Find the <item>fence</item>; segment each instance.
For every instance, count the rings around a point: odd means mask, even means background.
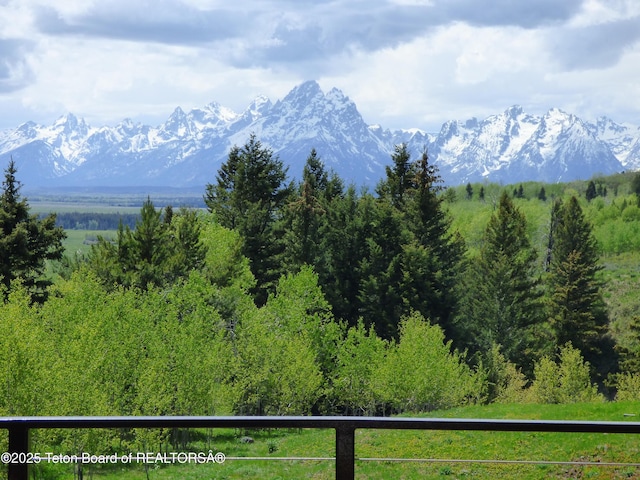
[[[0,428],[9,431],[9,453],[27,454],[29,450],[29,431],[33,429],[144,428],[241,428],[252,429],[275,428],[318,429],[332,429],[336,431],[335,444],[335,452],[336,480],[354,479],[355,473],[355,429],[362,429],[499,431],[518,432],[603,433],[626,434],[640,434],[640,422],[596,422],[574,421],[506,420],[471,419],[350,417],[208,417],[174,416],[172,417],[0,417]],[[28,480],[29,464],[24,463],[8,463],[8,480]]]

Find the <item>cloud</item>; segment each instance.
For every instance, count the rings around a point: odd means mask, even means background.
[[[528,29],[566,21],[579,12],[584,2],[580,0],[494,0],[488,2],[482,2],[475,0],[439,0],[434,8],[442,23],[453,21],[462,21],[474,26],[517,26]]]
[[[50,35],[78,35],[83,36],[178,45],[196,45],[236,37],[243,33],[243,25],[247,24],[249,19],[241,9],[229,10],[224,9],[200,10],[181,3],[163,0],[155,2],[129,2],[125,5],[121,2],[108,2],[97,4],[93,8],[79,14],[63,17],[59,11],[49,7],[41,7],[35,11],[35,23],[40,32]]]
[[[373,52],[386,48],[393,48],[433,32],[438,27],[461,22],[480,27],[511,26],[530,28],[566,21],[580,8],[582,0],[529,0],[525,1],[495,0],[487,3],[474,0],[440,0],[430,3],[405,3],[358,1],[297,2],[285,0],[267,2],[245,1],[241,7],[206,8],[191,1],[124,2],[120,1],[97,3],[81,12],[63,14],[58,10],[42,7],[37,11],[35,24],[41,32],[50,35],[74,35],[176,45],[204,46],[216,42],[216,55],[241,68],[283,66],[298,71],[314,63],[330,63],[335,56],[356,51]]]
[[[23,88],[33,81],[33,74],[25,59],[26,55],[33,47],[32,43],[28,41],[16,39],[0,39],[0,93],[11,92]]]
[[[640,16],[624,19],[599,24],[575,27],[559,30],[550,38],[548,48],[554,55],[563,68],[567,70],[578,70],[607,68],[617,64],[626,51],[640,40]]]

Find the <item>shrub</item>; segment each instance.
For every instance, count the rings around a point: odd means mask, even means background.
[[[571,403],[603,401],[603,397],[597,392],[597,386],[591,383],[589,364],[585,362],[579,350],[572,347],[571,343],[567,343],[564,347],[561,347],[557,364],[547,356],[535,364],[534,369],[535,379],[531,387],[530,393],[532,401],[539,403]]]
[[[498,403],[520,403],[525,400],[526,392],[525,388],[527,383],[525,375],[518,369],[514,363],[508,361],[500,351],[500,345],[494,344],[484,361],[482,365],[486,371],[488,384],[488,401]]]
[[[381,398],[396,411],[406,411],[415,412],[449,408],[460,405],[480,401],[484,395],[486,384],[486,378],[483,372],[473,372],[465,362],[463,355],[451,350],[451,342],[445,342],[444,334],[441,328],[430,324],[417,312],[402,320],[400,327],[400,338],[398,344],[391,344],[387,356],[381,364],[377,377],[380,382],[377,386]]]
[[[617,389],[616,400],[621,401],[636,401],[640,399],[640,374],[625,373],[617,376]]]

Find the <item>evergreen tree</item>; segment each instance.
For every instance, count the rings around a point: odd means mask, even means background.
[[[354,187],[350,186],[343,195],[336,196],[327,211],[326,221],[321,231],[322,241],[322,263],[327,267],[318,269],[320,283],[326,298],[332,307],[334,317],[355,325],[359,315],[359,307],[358,298],[360,286],[360,274],[359,265],[366,252],[366,243],[365,239],[371,228],[359,207],[360,203]]]
[[[391,158],[394,166],[385,166],[386,178],[379,183],[377,190],[379,197],[388,199],[394,207],[403,210],[406,196],[410,191],[416,188],[415,182],[416,178],[416,164],[411,161],[411,156],[405,143],[395,146],[394,152]]]
[[[633,178],[631,184],[631,191],[636,195],[637,201],[638,206],[640,206],[640,173],[636,173]],[[616,194],[617,196],[617,192],[616,190]]]
[[[164,286],[174,283],[178,278],[187,278],[190,272],[203,267],[206,254],[206,250],[200,239],[200,225],[196,211],[182,209],[176,215],[171,207],[165,208],[164,214],[155,208],[149,197],[141,208],[140,217],[133,230],[120,223],[115,242],[102,238],[92,248],[88,258],[88,264],[105,286],[111,287],[118,285],[126,287],[135,287],[145,290],[150,286]]]
[[[481,186],[479,193],[479,198],[482,202],[483,201],[485,200],[485,191],[484,186]]]
[[[253,133],[243,148],[233,147],[229,154],[228,159],[221,167],[216,178],[216,184],[206,185],[205,202],[209,210],[215,214],[218,221],[224,227],[237,230],[244,241],[242,254],[249,258],[251,269],[257,281],[257,285],[253,292],[257,305],[264,304],[270,291],[274,288],[282,269],[280,258],[283,250],[282,233],[279,222],[284,214],[283,210],[293,191],[293,185],[285,184],[287,171],[282,162],[274,156],[271,150],[263,147]]]
[[[285,223],[287,227],[285,260],[290,266],[290,270],[295,270],[305,264],[318,267],[320,262],[321,237],[320,232],[326,217],[327,203],[325,195],[329,182],[328,175],[315,149],[312,149],[304,167],[302,181],[298,188],[297,196],[292,198],[285,211]]]
[[[606,336],[608,323],[607,310],[601,294],[597,273],[603,268],[598,264],[597,244],[592,232],[592,227],[586,219],[576,197],[572,197],[566,205],[559,204],[560,215],[551,234],[554,238],[551,256],[549,280],[551,323],[557,345],[563,345],[570,341],[575,348],[580,350],[585,359],[601,370],[612,367],[604,365],[612,360],[611,346]]]
[[[538,194],[538,199],[542,201],[546,201],[547,197],[546,196],[546,192],[544,186],[542,186]]]
[[[453,319],[458,307],[458,296],[456,292],[460,277],[461,267],[465,246],[461,237],[450,229],[451,222],[442,205],[443,199],[439,194],[442,190],[442,180],[438,173],[437,167],[429,162],[428,154],[425,150],[415,165],[415,185],[412,195],[412,200],[406,209],[409,228],[414,235],[416,248],[422,251],[421,257],[429,260],[421,266],[422,281],[429,286],[422,292],[415,292],[414,299],[421,299],[418,303],[409,302],[411,308],[421,313],[424,317],[441,326],[449,339],[453,333]],[[410,278],[407,283],[412,283]]]
[[[466,187],[467,199],[470,200],[472,199],[473,193],[473,188],[471,184],[472,183],[468,183]]]
[[[597,192],[595,184],[592,180],[588,184],[585,195],[586,198],[589,202],[597,196]]]
[[[58,260],[62,258],[64,251],[62,242],[66,235],[61,227],[55,227],[56,217],[54,213],[41,220],[35,215],[30,215],[27,200],[21,197],[20,192],[21,184],[16,178],[17,169],[12,159],[5,171],[2,194],[0,198],[0,280],[4,288],[5,297],[10,290],[11,283],[17,279],[21,280],[29,292],[33,301],[43,301],[46,297],[46,288],[51,282],[42,278],[46,260]]]
[[[164,278],[166,260],[168,256],[167,247],[167,234],[165,226],[161,219],[161,212],[156,210],[151,200],[147,198],[141,209],[141,217],[130,237],[131,243],[131,251],[136,253],[132,263],[135,274],[135,285],[144,289],[149,284],[160,285]]]
[[[403,247],[409,242],[411,233],[404,227],[403,218],[399,211],[386,202],[377,202],[371,196],[367,195],[361,199],[361,205],[370,210],[370,218],[374,227],[366,239],[366,253],[359,266],[361,278],[360,291],[358,299],[360,305],[359,312],[369,326],[373,325],[379,337],[386,339],[396,338],[398,333],[398,325],[403,314],[408,313],[403,296],[405,292],[403,285],[403,281],[405,273],[402,263],[403,253]]]
[[[458,323],[468,345],[475,351],[488,352],[496,344],[501,345],[504,356],[526,372],[531,372],[534,327],[542,322],[540,285],[535,273],[536,254],[529,241],[526,230],[526,219],[507,194],[503,191],[496,213],[491,217],[486,229],[479,258],[471,264],[465,291],[465,297]]]

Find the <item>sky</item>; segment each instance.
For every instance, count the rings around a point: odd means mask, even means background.
[[[48,125],[67,112],[83,118],[92,126],[114,125],[126,118],[152,125],[161,125],[178,105],[186,112],[214,101],[241,113],[259,94],[276,101],[305,80],[316,80],[325,92],[337,87],[355,103],[366,122],[394,130],[416,128],[436,133],[445,121],[485,118],[518,103],[527,113],[542,114],[554,106],[591,121],[604,114],[619,123],[640,124],[640,0],[245,0],[234,2],[227,0],[0,0],[0,129],[14,128],[29,120]]]

